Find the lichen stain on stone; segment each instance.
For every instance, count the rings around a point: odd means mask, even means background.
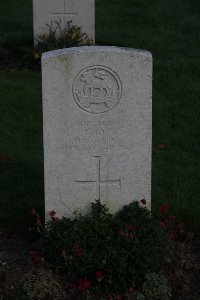
[[[69,71],[72,70],[72,66],[71,68],[72,62],[73,60],[71,56],[70,57],[61,55],[62,56],[58,56],[57,59],[59,67],[59,69],[64,70],[64,73],[63,74],[67,75],[68,78],[71,72]]]

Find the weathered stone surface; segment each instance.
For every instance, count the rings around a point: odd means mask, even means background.
[[[87,33],[90,39],[95,40],[95,13],[94,0],[33,0],[33,9],[34,31],[34,37],[43,34],[48,33],[49,29],[47,25],[52,23],[54,29],[56,26],[55,22],[61,22],[61,28],[66,26],[67,22],[71,20],[73,25],[77,25],[82,27],[82,32]]]
[[[151,195],[151,146],[152,114],[151,110],[152,102],[152,59],[150,53],[140,50],[112,47],[80,47],[54,51],[43,54],[42,59],[43,87],[44,142],[45,176],[45,198],[47,217],[50,210],[55,209],[59,216],[70,214],[74,209],[85,210],[90,202],[99,199],[104,203],[114,212],[123,205],[145,197],[150,205]]]

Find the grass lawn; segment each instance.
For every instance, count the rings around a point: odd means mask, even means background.
[[[145,49],[152,52],[154,61],[153,96],[153,156],[152,179],[152,205],[154,210],[161,202],[169,202],[178,218],[182,219],[192,230],[200,230],[200,220],[199,216],[200,208],[200,161],[199,157],[200,141],[200,120],[199,115],[200,101],[200,60],[199,56],[200,42],[200,2],[196,0],[109,0],[96,0],[96,44],[101,45],[114,45]],[[42,141],[41,84],[40,72],[16,71],[5,71],[0,73],[0,121],[1,134],[0,153],[8,158],[0,164],[1,177],[0,182],[1,189],[0,194],[1,207],[0,220],[5,223],[15,219],[18,223],[27,218],[30,207],[34,206],[42,210],[43,204],[43,164]],[[32,0],[0,0],[0,26],[5,34],[5,45],[12,47],[24,46],[32,47]],[[162,143],[163,147],[155,146]]]
[[[20,0],[15,1],[11,0],[0,0],[0,32],[2,31],[4,33],[7,45],[14,47],[22,45],[25,46],[32,43],[33,30],[32,25],[33,16],[32,15],[32,1],[28,0]]]
[[[29,219],[29,215],[30,207],[37,206],[39,210],[43,209],[43,165],[42,130],[41,84],[41,77],[39,73],[33,72],[22,72],[18,71],[6,72],[0,72],[0,121],[0,130],[1,134],[0,139],[0,154],[5,156],[5,160],[0,161],[0,200],[1,204],[0,217],[1,223],[9,223],[22,225],[25,221]]]

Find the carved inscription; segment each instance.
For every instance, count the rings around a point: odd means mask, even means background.
[[[66,135],[67,137],[65,147],[66,150],[73,151],[92,151],[98,153],[98,155],[111,150],[114,148],[120,149],[124,151],[129,151],[134,149],[134,141],[129,139],[132,134],[132,123],[129,121],[114,121],[110,120],[100,121],[85,121],[78,120],[70,122],[66,121],[65,125],[67,129]]]
[[[75,100],[79,107],[88,112],[96,114],[105,112],[111,110],[118,102],[121,96],[121,83],[117,75],[113,71],[106,67],[102,66],[92,66],[81,71],[76,78],[73,85],[73,95]]]
[[[96,200],[100,200],[101,196],[101,186],[106,185],[112,185],[116,186],[121,187],[121,181],[120,179],[108,180],[102,180],[101,177],[101,157],[97,156],[92,157],[96,160],[96,176],[94,180],[86,180],[88,179],[82,180],[75,180],[75,182],[80,184],[82,185],[86,185],[95,184],[96,188]]]

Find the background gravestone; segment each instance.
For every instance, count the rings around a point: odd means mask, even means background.
[[[152,58],[149,52],[124,48],[110,47],[79,47],[54,51],[43,54],[42,59],[44,135],[45,183],[45,199],[47,216],[50,210],[55,209],[59,217],[68,214],[75,209],[85,210],[90,203],[97,199],[108,205],[113,213],[123,205],[142,198],[146,197],[150,206],[151,192],[151,165],[152,115],[151,111],[152,101]]]
[[[72,20],[72,25],[77,25],[82,27],[82,32],[87,33],[90,39],[95,40],[95,13],[94,0],[33,0],[33,10],[34,32],[34,37],[43,34],[48,33],[48,28],[47,24],[51,25],[51,21],[55,29],[56,25],[55,22],[61,22],[61,28],[63,28],[67,25],[67,21]]]

